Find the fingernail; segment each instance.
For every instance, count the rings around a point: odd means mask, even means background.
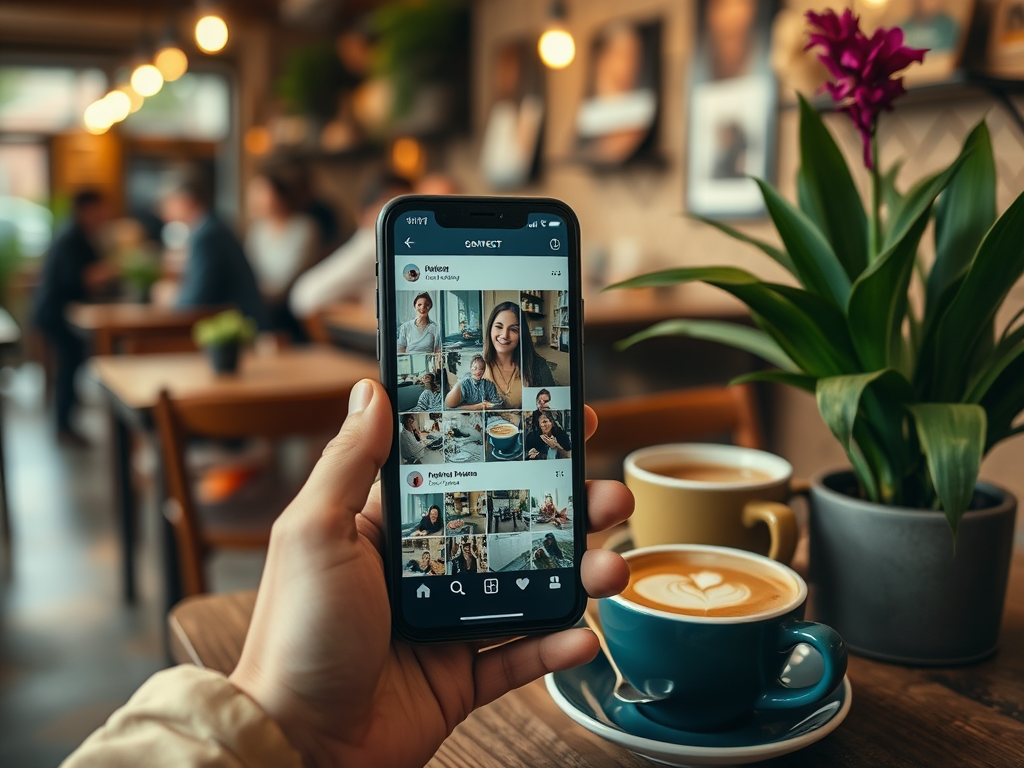
[[[361,380],[354,385],[350,393],[349,410],[349,415],[357,414],[365,410],[370,403],[373,397],[373,388],[369,381],[365,380]]]

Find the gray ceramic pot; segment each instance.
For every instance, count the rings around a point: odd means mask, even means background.
[[[948,665],[978,661],[996,652],[1012,553],[1016,500],[1010,492],[986,483],[977,483],[975,502],[978,509],[963,515],[955,552],[947,523],[942,513],[878,505],[850,496],[858,488],[850,471],[817,476],[810,491],[810,575],[815,619],[836,628],[852,652],[890,662],[927,665]]]

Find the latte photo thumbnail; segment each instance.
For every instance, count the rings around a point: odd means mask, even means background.
[[[503,411],[494,413],[488,413],[485,424],[485,445],[486,462],[497,461],[522,460],[523,452],[523,442],[521,429],[522,413],[515,411]]]

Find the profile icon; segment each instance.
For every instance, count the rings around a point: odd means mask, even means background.
[[[407,478],[407,481],[411,487],[416,488],[420,487],[424,483],[423,476],[420,472],[416,471],[409,474]]]
[[[409,264],[404,268],[403,275],[408,282],[416,282],[420,276],[420,268],[414,264]]]

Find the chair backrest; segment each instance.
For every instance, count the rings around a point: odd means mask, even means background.
[[[642,447],[671,442],[690,442],[729,437],[735,445],[756,448],[763,446],[754,391],[748,384],[730,387],[695,388],[591,403],[598,417],[600,427],[586,446],[588,477],[621,477],[621,463],[627,454]]]
[[[193,495],[186,460],[186,447],[190,438],[228,439],[245,438],[266,438],[275,439],[292,436],[317,435],[336,432],[347,415],[349,388],[297,397],[247,395],[243,397],[208,397],[173,400],[165,390],[161,392],[155,411],[161,449],[162,468],[169,500],[168,516],[174,529],[178,546],[183,586],[186,596],[206,592],[205,571],[203,564],[204,542],[201,522]]]

